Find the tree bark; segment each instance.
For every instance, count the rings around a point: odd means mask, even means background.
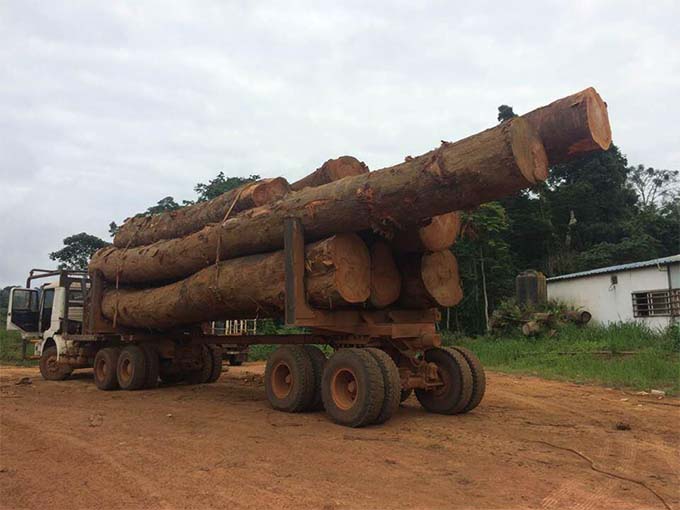
[[[232,206],[231,215],[278,200],[290,192],[290,186],[284,178],[279,177],[250,183],[224,193],[214,199],[181,208],[177,210],[153,215],[133,217],[127,220],[120,228],[116,234],[113,242],[114,246],[121,248],[148,245],[161,240],[179,238],[198,231],[211,223],[220,223]]]
[[[385,241],[375,241],[370,248],[371,262],[371,289],[369,301],[372,306],[378,308],[383,308],[397,301],[400,295],[402,278],[397,266],[390,246]]]
[[[124,282],[150,282],[176,281],[214,263],[218,256],[222,260],[250,254],[280,249],[283,244],[283,219],[287,217],[299,218],[305,230],[306,239],[311,242],[339,232],[352,232],[367,229],[395,228],[449,212],[473,207],[530,186],[547,177],[547,159],[538,135],[525,119],[517,118],[454,143],[443,142],[439,148],[396,166],[345,178],[316,188],[309,188],[293,193],[273,203],[246,211],[217,225],[209,225],[200,231],[183,238],[161,241],[149,246],[124,249],[109,246],[97,252],[91,260],[90,268],[100,270],[106,280]]]
[[[397,251],[406,253],[413,252],[430,252],[441,251],[450,248],[455,242],[460,232],[461,224],[461,215],[459,211],[456,211],[432,217],[427,225],[411,227],[397,232],[394,237],[391,244]]]
[[[291,185],[292,191],[298,191],[308,187],[316,187],[339,180],[345,177],[363,174],[369,172],[368,167],[362,162],[351,156],[342,156],[335,159],[331,159],[327,161],[319,168],[312,173]]]
[[[102,300],[102,312],[105,318],[125,327],[163,330],[213,320],[282,316],[285,303],[285,275],[283,250],[273,253],[259,254],[229,260],[212,265],[181,281],[161,287],[146,289],[107,289]],[[327,309],[345,307],[368,300],[370,293],[370,258],[367,246],[354,234],[341,234],[306,246],[305,282],[308,301],[315,307]]]
[[[460,284],[458,266],[455,256],[449,250],[426,254],[409,254],[398,258],[398,264],[402,274],[402,289],[399,301],[400,307],[418,309],[425,308],[454,306],[461,301],[463,294]]]
[[[594,88],[590,87],[580,92],[558,100],[548,105],[525,114],[523,118],[530,122],[538,132],[547,153],[550,165],[561,163],[596,150],[605,150],[609,148],[612,138],[606,103],[601,98]]]

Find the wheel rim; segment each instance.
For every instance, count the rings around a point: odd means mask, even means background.
[[[109,367],[107,362],[103,359],[99,359],[96,364],[94,368],[95,372],[95,375],[98,380],[102,381],[108,376],[109,372]]]
[[[54,374],[59,372],[59,367],[57,357],[58,356],[53,354],[48,357],[46,361],[46,367],[48,372]]]
[[[121,381],[125,383],[131,380],[133,373],[132,363],[130,359],[125,358],[121,360],[120,372],[119,374]]]
[[[442,384],[435,387],[432,391],[435,396],[439,398],[444,398],[451,391],[452,385],[452,378],[450,373],[445,370],[441,370],[439,366],[437,366],[437,373]]]
[[[341,368],[334,373],[331,382],[331,395],[336,406],[343,410],[348,410],[354,405],[359,395],[359,385],[355,373],[351,370],[347,368]]]
[[[284,362],[279,362],[273,369],[271,378],[272,390],[275,396],[280,399],[287,397],[291,392],[293,381],[292,373],[289,366]]]

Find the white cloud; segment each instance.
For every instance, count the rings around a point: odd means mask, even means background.
[[[423,153],[443,139],[456,140],[494,124],[497,105],[508,102],[520,113],[594,84],[609,104],[615,140],[632,162],[679,169],[676,120],[680,115],[680,38],[674,25],[680,14],[677,1],[490,2],[347,2],[322,5],[317,2],[190,2],[168,1],[92,3],[22,1],[0,3],[0,285],[20,282],[30,267],[52,265],[47,256],[66,236],[83,230],[106,238],[108,222],[139,212],[166,195],[190,199],[195,182],[207,180],[221,170],[230,175],[283,175],[293,180],[312,170],[329,157],[352,153],[375,169],[400,161],[405,155]]]

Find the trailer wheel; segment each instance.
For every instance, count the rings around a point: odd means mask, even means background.
[[[311,411],[315,411],[323,409],[323,403],[321,391],[321,385],[323,372],[327,359],[323,351],[316,346],[312,345],[303,345],[303,348],[308,355],[312,363],[312,367],[314,375],[314,385],[313,398],[308,409]]]
[[[93,370],[95,383],[98,389],[107,391],[118,389],[119,387],[117,376],[117,370],[118,360],[120,353],[120,349],[112,347],[106,347],[98,351],[94,360]]]
[[[385,351],[377,348],[368,348],[364,349],[378,362],[383,379],[383,383],[385,390],[385,395],[380,412],[374,422],[376,424],[381,424],[390,419],[399,406],[401,394],[401,380],[398,369],[394,361]]]
[[[146,380],[146,357],[144,352],[138,345],[129,345],[122,349],[118,359],[117,370],[117,379],[122,390],[138,390],[144,387]]]
[[[229,365],[232,366],[241,366],[243,363],[244,362],[235,355],[230,355],[228,358]]]
[[[209,349],[211,357],[211,373],[208,379],[207,383],[213,383],[217,381],[220,377],[222,372],[222,350],[219,346],[211,345]]]
[[[186,381],[190,384],[203,384],[208,383],[213,371],[213,359],[211,350],[209,349],[207,345],[201,345],[201,359],[200,363],[201,367],[200,369],[191,371],[186,374]]]
[[[472,373],[466,360],[458,351],[448,348],[433,348],[425,351],[424,360],[435,364],[443,385],[430,389],[415,388],[416,396],[421,404],[427,411],[440,414],[456,414],[462,412],[471,400],[473,387]]]
[[[147,389],[153,389],[158,387],[159,381],[159,363],[160,365],[159,355],[155,345],[146,343],[141,345],[141,347],[144,352],[146,365],[145,364],[146,374],[145,380],[143,388]]]
[[[265,373],[265,386],[266,394],[271,406],[275,409],[287,412],[301,412],[309,409],[314,397],[314,371],[312,362],[308,353],[302,346],[291,345],[293,346],[281,346],[268,357]]]
[[[467,361],[471,371],[473,385],[471,400],[461,412],[467,412],[472,410],[477,407],[482,400],[485,393],[486,381],[484,368],[477,356],[467,348],[455,346],[453,348],[461,354]]]
[[[72,372],[74,370],[68,366],[64,365],[58,363],[58,352],[55,345],[43,350],[39,362],[40,373],[45,380],[58,381],[66,379]]]
[[[402,403],[408,399],[411,395],[413,393],[413,389],[411,388],[407,388],[409,389],[402,389],[400,393],[400,403]]]
[[[337,423],[352,427],[360,427],[373,423],[380,413],[385,396],[385,389],[379,364],[365,349],[353,348],[344,348],[339,350],[329,359],[323,372],[322,385],[322,393],[324,406],[331,419]]]
[[[159,376],[161,381],[166,384],[176,384],[184,380],[186,375],[185,373],[177,371],[178,372],[167,372],[161,370]]]

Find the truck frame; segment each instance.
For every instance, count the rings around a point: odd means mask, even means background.
[[[305,334],[224,336],[207,333],[199,324],[164,332],[129,330],[102,316],[100,305],[103,291],[109,286],[98,272],[32,269],[24,287],[11,289],[7,326],[22,331],[22,352],[25,357],[40,359],[40,371],[46,380],[63,380],[76,368],[93,368],[95,382],[101,390],[156,388],[159,378],[164,382],[209,383],[218,379],[222,369],[221,345],[242,346],[277,343],[280,347],[269,357],[265,373],[265,388],[270,405],[281,411],[298,412],[324,407],[333,420],[343,425],[360,426],[386,421],[402,401],[415,390],[417,398],[427,411],[448,414],[466,412],[477,406],[483,397],[485,386],[484,370],[474,354],[463,348],[444,348],[435,326],[440,314],[437,309],[419,310],[390,309],[380,310],[324,310],[311,308],[306,300],[304,282],[304,232],[299,219],[286,219],[284,228],[285,282],[285,324],[305,329]],[[43,284],[40,292],[32,287],[35,280],[56,277],[59,282]],[[315,345],[329,345],[335,352],[329,360]],[[34,344],[34,355],[27,355],[27,347]]]

